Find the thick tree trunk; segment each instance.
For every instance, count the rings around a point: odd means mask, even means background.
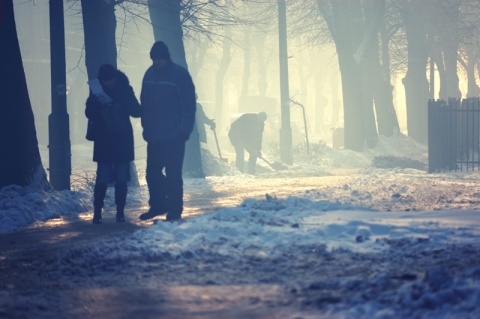
[[[116,19],[114,7],[115,3],[111,1],[85,0],[81,0],[83,23],[84,27],[85,55],[85,61],[89,80],[90,79],[96,78],[99,69],[102,64],[108,63],[116,67],[117,66],[116,29]]]
[[[12,0],[2,0],[0,4],[0,114],[0,162],[0,188],[6,186],[14,184],[22,186],[30,186],[38,190],[52,189],[47,180],[46,174],[41,162],[32,109],[29,97],[25,75],[17,34]]]
[[[440,48],[443,54],[444,66],[444,79],[441,78],[441,82],[446,82],[444,87],[445,91],[443,95],[447,98],[454,98],[461,99],[461,92],[459,86],[458,67],[457,67],[459,44],[459,39],[457,34],[458,28],[456,25],[459,17],[459,7],[460,3],[455,1],[442,4],[442,9],[441,14],[445,16],[445,20],[440,23],[440,27],[435,29],[438,33],[438,37],[440,45]]]
[[[169,49],[173,62],[174,62],[188,69],[187,65],[183,38],[183,33],[180,14],[181,10],[181,0],[164,0],[160,1],[156,0],[148,0],[149,12],[154,34],[155,41],[163,41]]]
[[[244,51],[243,49],[244,57],[243,71],[242,80],[242,85],[239,98],[241,102],[246,98],[249,93],[250,74],[251,58],[252,54],[251,47],[251,31],[249,27],[247,27],[244,32]]]
[[[371,73],[373,81],[373,97],[375,104],[375,109],[377,122],[378,134],[385,136],[392,136],[395,132],[399,132],[399,127],[396,113],[393,102],[392,86],[390,80],[390,66],[388,46],[389,40],[387,37],[384,17],[385,11],[385,0],[379,0],[369,3],[374,6],[369,6],[365,11],[371,21],[375,19],[375,15],[379,18],[378,32],[381,36],[381,49],[378,42],[378,37],[373,37],[371,49],[372,53],[369,60]],[[380,60],[382,56],[382,62]]]
[[[205,58],[207,54],[207,47],[205,46],[199,45],[195,45],[192,49],[192,53],[189,65],[189,71],[194,82],[196,78],[203,65]]]
[[[225,27],[225,35],[222,46],[223,48],[222,55],[216,75],[215,80],[215,90],[216,94],[215,103],[215,118],[221,122],[221,125],[223,125],[223,115],[224,101],[223,96],[224,92],[224,88],[223,83],[229,67],[231,59],[231,48],[232,44],[231,37],[231,30],[229,27]]]
[[[407,123],[408,135],[417,141],[426,144],[428,140],[427,124],[427,105],[429,93],[429,87],[426,75],[426,67],[429,54],[427,36],[423,18],[419,13],[423,12],[422,2],[405,2],[403,11],[408,45],[407,51],[408,55],[407,72],[403,79],[403,83],[405,88],[407,113]]]
[[[364,113],[368,112],[363,90],[368,88],[362,87],[365,83],[363,76],[364,70],[354,55],[359,47],[364,36],[364,31],[363,22],[361,18],[361,6],[360,2],[352,0],[332,1],[332,11],[336,28],[334,36],[339,61],[339,65],[342,78],[342,85],[344,108],[345,148],[361,152],[367,139],[366,125],[365,121],[371,117]]]
[[[339,85],[338,72],[335,70],[330,73],[330,90],[332,99],[331,103],[332,107],[331,114],[331,118],[330,127],[333,128],[340,126],[340,112],[342,109],[342,103],[339,97]]]
[[[480,89],[476,82],[475,71],[476,60],[476,56],[474,52],[474,48],[470,45],[468,45],[466,51],[467,49],[467,59],[465,67],[464,65],[467,75],[468,87],[466,97],[468,98],[473,97],[477,97],[480,93]]]
[[[258,73],[258,88],[260,96],[265,96],[268,88],[267,75],[267,68],[268,60],[265,54],[265,50],[266,34],[265,32],[261,32],[256,35],[256,46],[257,50],[258,70],[256,70]]]

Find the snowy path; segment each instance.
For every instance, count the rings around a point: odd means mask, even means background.
[[[271,175],[258,177],[238,176],[214,177],[203,180],[186,180],[185,223],[177,225],[159,222],[141,222],[136,217],[146,209],[146,187],[129,194],[128,224],[115,224],[111,201],[105,216],[105,224],[96,227],[90,224],[91,213],[51,220],[24,231],[0,235],[1,266],[0,273],[0,314],[4,317],[50,318],[55,317],[83,318],[101,316],[107,318],[157,317],[161,315],[176,315],[180,318],[323,318],[446,318],[451,317],[474,318],[479,316],[480,285],[479,204],[480,184],[478,174],[442,174],[430,175],[414,170],[404,169],[393,171],[370,169],[350,170],[348,175],[333,175],[298,177]]]

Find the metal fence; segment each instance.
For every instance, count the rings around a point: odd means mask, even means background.
[[[479,142],[480,130],[480,103],[479,98],[470,98],[461,100],[457,99],[441,100],[430,100],[428,104],[428,133],[429,173],[438,172],[480,170],[480,162],[479,158],[480,148]]]

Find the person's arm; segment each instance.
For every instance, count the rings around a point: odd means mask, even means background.
[[[195,92],[195,88],[193,82],[189,73],[184,69],[182,69],[184,73],[182,80],[180,84],[180,101],[182,108],[181,121],[179,130],[179,134],[182,139],[187,140],[193,130],[195,122],[196,102]]]
[[[209,119],[208,117],[205,117],[206,120],[205,121],[206,124],[210,126],[210,129],[214,130],[216,128],[216,124],[213,119]]]
[[[197,103],[196,116],[198,120],[196,121],[199,123],[209,125],[212,130],[215,129],[216,125],[216,124],[213,119],[209,119],[206,115],[201,104],[199,103]]]
[[[129,85],[128,84],[127,93],[126,91],[128,109],[129,111],[129,115],[133,117],[138,118],[142,115],[142,110],[140,104],[137,99],[134,92],[133,88]]]
[[[98,120],[101,116],[101,105],[92,93],[91,91],[90,94],[86,102],[85,114],[88,119],[95,120],[93,121]]]
[[[145,106],[146,95],[145,88],[145,82],[146,74],[147,74],[146,72],[142,80],[142,84],[140,96],[140,103],[142,112],[141,123],[142,127],[144,127],[144,120]]]

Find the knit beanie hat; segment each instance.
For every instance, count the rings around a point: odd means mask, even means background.
[[[155,42],[151,49],[150,53],[150,57],[152,60],[155,59],[161,59],[170,60],[170,55],[169,50],[165,43],[161,41],[156,41],[158,42]]]

